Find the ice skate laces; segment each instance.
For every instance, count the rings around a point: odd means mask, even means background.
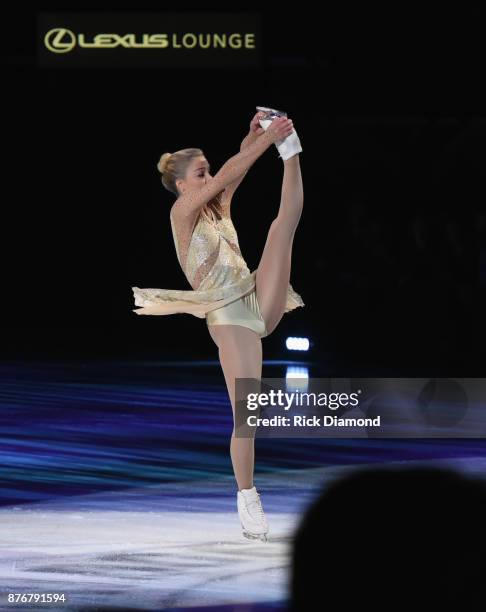
[[[264,519],[264,513],[260,500],[260,495],[256,493],[257,497],[254,501],[247,502],[247,507],[250,513],[253,514],[253,510],[254,510],[260,519]]]

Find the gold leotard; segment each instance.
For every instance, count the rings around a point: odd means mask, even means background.
[[[170,214],[171,227],[178,260],[185,275],[193,290],[179,290],[132,287],[135,299],[135,305],[141,307],[132,311],[138,314],[157,315],[185,313],[206,319],[207,325],[231,324],[244,326],[253,330],[261,337],[268,335],[259,307],[256,295],[256,269],[251,273],[240,251],[237,234],[229,213],[228,207],[224,206],[222,217],[218,219],[211,209],[204,207],[199,215],[183,260],[174,222]],[[289,282],[287,302],[285,313],[304,305],[301,296],[295,292]]]
[[[208,312],[206,316],[207,325],[241,325],[249,328],[256,332],[260,337],[264,337],[268,335],[265,322],[261,314],[258,302],[256,288],[252,292],[224,306],[212,311]]]

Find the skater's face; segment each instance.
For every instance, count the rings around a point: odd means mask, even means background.
[[[185,179],[180,179],[176,182],[181,195],[186,191],[202,188],[211,177],[209,161],[203,156],[199,156],[193,159],[189,165]]]

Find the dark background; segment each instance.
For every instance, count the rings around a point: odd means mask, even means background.
[[[204,321],[190,315],[136,316],[131,286],[190,289],[177,261],[168,216],[174,197],[161,186],[156,164],[162,152],[200,146],[215,170],[237,152],[258,104],[286,110],[293,120],[304,149],[300,159],[305,191],[304,213],[294,243],[291,283],[306,305],[284,316],[277,330],[263,342],[264,358],[289,358],[282,346],[287,335],[304,335],[313,340],[309,358],[346,368],[388,369],[395,375],[484,376],[486,266],[484,60],[483,15],[477,10],[404,13],[405,9],[335,8],[317,12],[300,4],[294,9],[262,4],[241,8],[261,11],[263,23],[263,57],[260,69],[166,70],[51,70],[36,67],[35,9],[5,12],[1,40],[3,94],[2,303],[2,355],[3,359],[196,358],[218,356]],[[258,159],[233,198],[232,212],[242,251],[251,270],[256,269],[270,224],[278,210],[283,166],[272,148]],[[210,4],[204,10],[235,12],[239,9]],[[202,10],[201,4],[185,3],[176,10]],[[158,7],[137,4],[129,9],[141,11]],[[55,10],[57,6],[43,5],[38,10]],[[103,10],[120,10],[105,4]]]

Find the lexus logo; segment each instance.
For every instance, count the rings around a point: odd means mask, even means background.
[[[73,32],[65,28],[54,28],[47,32],[44,38],[45,45],[51,52],[58,53],[65,53],[70,51],[76,46],[76,38]]]

